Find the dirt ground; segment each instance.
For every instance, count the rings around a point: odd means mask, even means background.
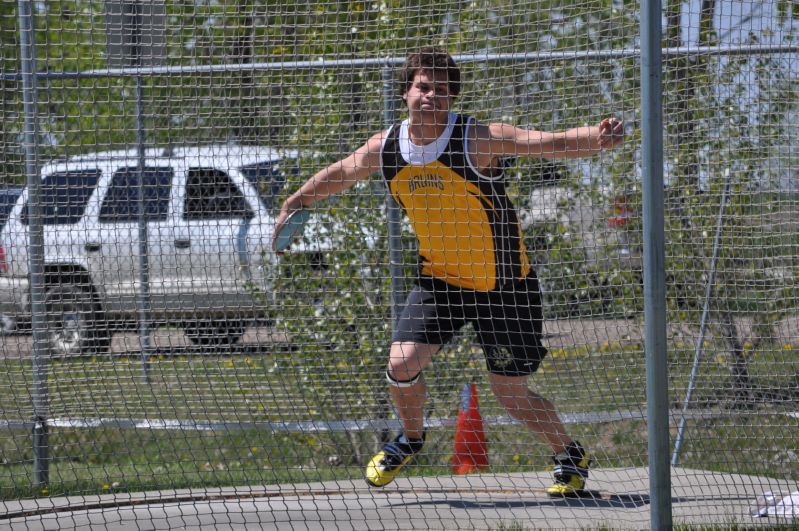
[[[565,348],[583,345],[630,345],[643,344],[645,331],[643,322],[636,320],[575,320],[546,321],[544,325],[545,341],[550,348]],[[799,317],[788,317],[774,324],[773,337],[760,339],[772,339],[777,345],[799,345]],[[667,337],[671,341],[693,344],[699,336],[699,325],[678,323],[667,326]],[[739,339],[742,343],[753,342],[758,339],[751,319],[737,319],[736,324]],[[719,334],[717,326],[711,324],[705,332],[705,338],[710,339]]]
[[[644,324],[637,320],[574,319],[546,321],[544,325],[544,342],[550,349],[580,346],[625,346],[642,345],[644,340]],[[250,327],[246,332],[240,344],[233,349],[234,353],[238,351],[245,353],[255,348],[259,349],[286,348],[289,342],[284,335],[269,327]],[[178,353],[196,349],[180,329],[160,328],[153,333],[153,346],[160,351],[170,351]],[[30,334],[12,334],[0,336],[0,358],[26,358],[32,355],[32,339]],[[799,317],[791,317],[776,323],[774,330],[774,339],[777,344],[799,345]],[[140,341],[136,332],[114,334],[111,351],[114,355],[140,351]],[[670,340],[693,343],[698,336],[698,326],[680,325],[670,325],[667,332]],[[737,323],[740,338],[745,342],[754,340],[751,321],[740,319]],[[705,336],[710,339],[712,331]]]

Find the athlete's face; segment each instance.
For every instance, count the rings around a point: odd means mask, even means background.
[[[416,73],[410,86],[403,97],[411,114],[435,114],[448,112],[454,100],[454,96],[450,94],[447,76],[445,71],[432,71],[423,69]]]

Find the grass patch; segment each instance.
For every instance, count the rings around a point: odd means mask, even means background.
[[[385,409],[386,388],[363,375],[380,370],[383,360],[356,363],[329,352],[329,358],[304,356],[299,352],[218,356],[166,356],[150,358],[149,382],[143,381],[142,363],[138,357],[51,360],[47,370],[51,418],[171,419],[201,423],[223,422],[254,423],[373,419]],[[32,489],[32,435],[26,431],[7,429],[0,436],[0,499],[199,487],[308,482],[361,478],[365,462],[379,446],[377,434],[368,431],[344,433],[290,433],[265,429],[218,429],[214,431],[101,428],[52,428],[50,436],[50,485],[46,494]],[[773,400],[751,405],[749,409],[727,409],[727,415],[689,422],[681,456],[681,467],[799,479],[799,428],[780,413],[793,404]],[[552,399],[562,413],[645,411],[645,361],[641,346],[633,341],[553,350],[531,382],[536,391]],[[430,390],[427,415],[431,417],[456,417],[460,391],[465,382],[478,382],[483,417],[505,414],[488,389],[482,356],[471,347],[454,346],[441,353],[426,374]],[[597,467],[640,467],[648,463],[646,425],[641,419],[569,426],[570,433],[590,448]],[[520,426],[488,426],[490,461],[494,472],[542,471],[550,464],[551,450]],[[0,407],[6,420],[31,420],[31,362],[19,360],[0,360]],[[792,348],[773,346],[750,354],[750,375],[765,388],[780,390],[796,388],[797,360]],[[729,372],[719,346],[710,343],[700,369],[693,406],[699,409],[722,406],[729,391]],[[435,429],[430,432],[425,450],[409,473],[416,475],[448,475],[454,429]],[[688,346],[670,350],[673,404],[679,408],[686,389],[694,351]]]

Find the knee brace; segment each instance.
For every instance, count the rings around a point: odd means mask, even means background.
[[[396,379],[392,377],[388,370],[386,372],[386,379],[389,385],[394,387],[401,388],[407,388],[412,386],[416,384],[420,380],[421,376],[421,371],[414,377],[409,380],[401,381]]]

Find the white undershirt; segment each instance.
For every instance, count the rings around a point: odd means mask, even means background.
[[[436,161],[448,145],[457,120],[457,114],[448,112],[448,123],[442,134],[433,142],[423,145],[416,144],[411,141],[408,130],[409,124],[409,119],[405,119],[400,125],[398,141],[401,155],[406,163],[414,165],[428,164]],[[473,119],[470,117],[464,129],[465,138],[464,140],[465,158],[473,172],[482,179],[493,181],[501,179],[503,175],[492,176],[481,173],[474,165],[468,151],[468,131]]]
[[[410,139],[408,130],[409,120],[407,119],[400,124],[399,139],[400,152],[406,163],[416,165],[428,164],[437,160],[447,147],[458,116],[453,113],[448,113],[448,121],[447,126],[442,134],[433,142],[423,145],[414,144]]]

